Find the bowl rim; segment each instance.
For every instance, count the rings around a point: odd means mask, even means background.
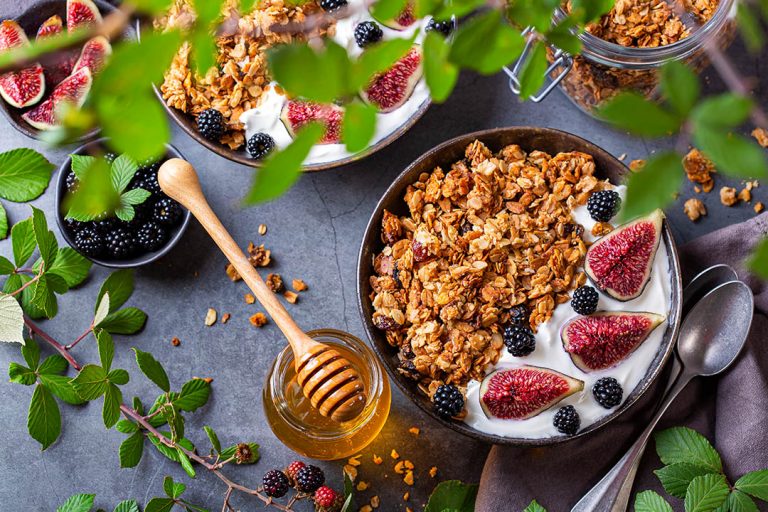
[[[392,360],[392,353],[387,353],[381,348],[387,342],[379,343],[375,339],[383,339],[368,317],[366,306],[368,302],[368,279],[372,273],[367,258],[376,251],[368,251],[370,243],[379,240],[378,231],[384,206],[402,188],[405,181],[412,182],[420,172],[426,172],[421,166],[423,162],[433,155],[458,146],[464,147],[474,139],[482,141],[489,137],[509,134],[521,136],[536,133],[563,137],[575,146],[572,150],[585,152],[609,161],[623,176],[630,172],[624,164],[604,149],[572,133],[548,127],[512,126],[477,131],[452,138],[432,148],[413,161],[392,182],[377,203],[366,226],[358,253],[357,266],[357,296],[358,308],[367,338],[377,356],[400,391],[435,421],[452,430],[477,440],[492,444],[526,447],[542,447],[567,443],[591,434],[629,411],[649,390],[661,374],[673,352],[679,330],[682,313],[682,278],[677,248],[666,217],[662,227],[662,238],[667,248],[671,283],[671,303],[667,318],[667,325],[659,352],[643,378],[617,409],[572,436],[554,436],[546,438],[527,438],[507,437],[483,432],[472,428],[462,422],[442,419],[436,414],[423,394],[415,389],[415,381],[407,381],[397,370]]]
[[[43,140],[45,131],[37,129],[25,123],[18,122],[13,116],[12,112],[24,110],[13,107],[0,98],[2,105],[0,110],[8,122],[12,126],[20,133],[34,140]],[[61,2],[56,0],[38,0],[32,4],[20,14],[13,19],[16,21],[29,15],[32,16],[35,10],[39,9],[41,5],[52,4],[61,4]],[[97,127],[71,141],[73,143],[83,143],[95,140],[101,131],[101,127]],[[110,14],[116,11],[118,8],[104,0],[92,0],[99,10],[101,14]],[[136,37],[134,29],[131,24],[127,24],[123,30],[122,39],[130,39]]]
[[[68,245],[79,254],[96,264],[104,267],[120,269],[135,268],[149,264],[167,255],[177,244],[184,234],[191,220],[191,213],[182,206],[184,213],[183,220],[169,240],[160,250],[128,260],[119,261],[105,260],[98,258],[93,258],[82,253],[75,247],[74,240],[65,228],[63,221],[64,216],[61,209],[62,202],[66,187],[65,182],[66,171],[71,167],[71,157],[68,155],[57,171],[54,205],[57,225],[62,236]],[[75,149],[70,154],[82,154],[92,147],[103,144],[109,140],[106,136],[88,142]],[[184,158],[180,151],[170,144],[166,144],[166,154],[174,158]]]

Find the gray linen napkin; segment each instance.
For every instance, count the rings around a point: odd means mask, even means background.
[[[741,263],[760,238],[768,234],[768,213],[746,222],[709,234],[682,247],[680,256],[685,282],[704,268],[717,263],[730,263],[755,292],[756,314],[746,349],[728,372],[719,378],[694,380],[675,402],[660,423],[659,428],[687,425],[707,436],[721,453],[728,476],[734,478],[752,470],[768,468],[768,317],[768,285],[752,277],[741,267]],[[550,448],[523,449],[499,446],[492,448],[483,470],[476,508],[476,512],[521,512],[534,497],[551,512],[566,512],[604,475],[629,447],[646,424],[658,399],[662,377],[655,387],[627,413],[608,426],[587,438]],[[652,489],[666,495],[652,471],[662,466],[651,442],[639,470],[634,490]],[[669,498],[676,510],[683,510],[681,499]],[[768,510],[762,503],[760,510]]]

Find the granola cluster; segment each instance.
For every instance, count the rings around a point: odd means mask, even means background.
[[[240,122],[240,116],[246,111],[258,106],[264,93],[268,91],[270,82],[265,51],[276,44],[291,42],[297,35],[284,28],[290,24],[301,23],[310,15],[319,12],[320,8],[315,2],[299,3],[290,3],[283,0],[263,0],[253,12],[245,16],[238,14],[236,0],[227,0],[223,8],[226,19],[223,25],[223,31],[216,40],[218,50],[217,65],[204,76],[197,75],[190,61],[192,48],[186,42],[174,58],[170,69],[166,72],[161,89],[162,96],[168,105],[181,111],[195,116],[209,108],[215,108],[222,113],[227,124],[227,129],[219,142],[233,149],[237,149],[245,143],[244,125]],[[175,0],[166,16],[155,21],[156,29],[186,28],[192,25],[196,16],[189,0]]]
[[[582,238],[583,228],[572,220],[571,209],[586,202],[590,192],[610,186],[594,177],[595,163],[590,155],[578,152],[562,153],[552,156],[541,151],[524,152],[518,145],[509,145],[496,154],[477,140],[465,149],[465,158],[452,164],[448,171],[438,167],[408,187],[404,198],[409,214],[399,217],[385,210],[380,235],[386,246],[373,260],[375,274],[370,279],[374,324],[385,333],[389,344],[399,349],[400,372],[418,381],[422,390],[431,396],[442,382],[463,386],[471,379],[481,380],[489,366],[497,363],[503,344],[500,330],[509,318],[509,308],[525,303],[533,330],[550,318],[556,306],[569,300],[568,292],[587,280],[580,268],[587,249]]]

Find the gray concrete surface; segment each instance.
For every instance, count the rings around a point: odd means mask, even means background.
[[[364,226],[375,203],[392,178],[421,153],[452,136],[484,128],[514,125],[550,126],[574,132],[630,160],[673,145],[672,140],[642,140],[612,130],[578,111],[558,92],[540,105],[521,104],[511,96],[502,77],[462,76],[455,94],[445,104],[432,107],[404,138],[366,160],[340,169],[304,176],[290,192],[272,203],[243,210],[238,203],[254,172],[214,155],[175,129],[172,143],[201,171],[203,185],[214,208],[239,242],[262,241],[273,250],[274,269],[286,278],[304,278],[310,288],[290,310],[304,328],[338,327],[362,337],[355,296],[355,261]],[[278,442],[265,423],[260,394],[266,368],[285,342],[272,323],[258,332],[248,325],[247,317],[259,308],[243,304],[244,284],[232,284],[223,273],[224,259],[195,221],[180,244],[162,261],[136,272],[136,292],[131,302],[151,314],[145,330],[135,337],[118,337],[114,366],[128,369],[133,377],[123,393],[143,397],[145,404],[154,398],[155,389],[136,369],[130,346],[153,352],[167,367],[172,383],[178,386],[193,375],[214,377],[212,398],[205,408],[188,416],[187,435],[204,446],[203,424],[214,426],[223,442],[250,440],[261,444],[262,459],[256,466],[231,468],[228,472],[234,480],[255,486],[267,469],[286,465],[296,456]],[[0,511],[52,511],[71,494],[81,492],[97,493],[97,506],[111,510],[118,501],[133,497],[143,503],[162,492],[162,478],[169,474],[189,485],[185,498],[219,511],[225,487],[202,469],[196,480],[188,479],[180,468],[149,448],[137,469],[120,469],[117,450],[124,435],[103,429],[99,402],[80,407],[63,406],[63,432],[59,441],[43,453],[26,432],[26,415],[31,389],[5,382],[0,388]],[[411,490],[410,506],[418,511],[437,480],[456,478],[478,482],[488,447],[438,426],[394,390],[392,413],[382,434],[364,453],[360,478],[373,484],[360,501],[379,494],[385,511],[405,509],[401,494]],[[95,267],[85,285],[60,299],[59,316],[42,326],[61,342],[71,341],[87,327],[96,291],[109,270]],[[694,225],[682,213],[682,200],[692,194],[688,183],[681,199],[668,211],[679,243],[709,231],[754,216],[750,205],[724,209],[714,193],[704,197],[710,216]],[[409,489],[387,464],[375,467],[370,461],[372,452],[386,457],[393,447],[417,465],[416,485]],[[38,149],[59,165],[69,149],[49,149],[1,123],[0,151],[23,146]],[[744,72],[764,77],[767,64],[735,48]],[[206,328],[202,322],[208,307],[233,314],[229,324]],[[87,340],[73,351],[79,361],[96,361],[95,344]],[[29,206],[4,202],[12,223],[28,217]],[[53,226],[53,187],[32,204],[45,210]],[[342,462],[322,464],[335,488],[340,486]],[[0,368],[20,357],[15,346],[0,346]],[[233,503],[247,511],[261,508],[259,501],[237,497]],[[408,427],[416,425],[423,430],[418,440],[407,433]],[[768,190],[762,186],[754,195],[768,204]],[[431,479],[426,473],[431,465],[439,466],[439,478]],[[0,254],[11,254],[10,241],[0,241]],[[263,239],[256,232],[260,223],[268,224],[269,232]],[[722,89],[714,77],[706,81],[710,90]],[[183,343],[173,348],[169,340],[176,335]]]

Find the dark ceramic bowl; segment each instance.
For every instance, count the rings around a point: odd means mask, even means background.
[[[132,259],[120,260],[109,260],[97,258],[93,258],[83,254],[86,258],[99,265],[112,268],[132,268],[141,266],[151,263],[169,253],[182,237],[189,223],[191,216],[190,212],[182,207],[184,215],[181,223],[173,229],[168,240],[164,246],[157,251],[146,253]],[[67,191],[66,182],[66,177],[71,165],[71,158],[68,157],[60,167],[57,176],[55,202],[56,221],[60,231],[67,244],[79,252],[74,242],[74,238],[63,225],[64,215],[62,204]],[[76,149],[72,154],[87,154],[104,143],[108,139],[102,138],[90,142]],[[177,149],[170,145],[166,145],[166,159],[175,158],[186,159]]]
[[[416,382],[405,377],[397,371],[398,363],[396,350],[388,344],[383,333],[374,326],[371,320],[373,309],[369,297],[370,291],[369,279],[373,272],[372,258],[384,248],[379,234],[384,209],[399,215],[407,215],[407,207],[403,199],[407,186],[416,181],[421,173],[430,172],[438,165],[448,169],[452,163],[464,157],[465,147],[476,138],[495,151],[509,144],[517,144],[527,151],[537,149],[552,154],[576,150],[592,155],[596,163],[596,175],[602,179],[607,178],[618,184],[628,169],[609,153],[585,140],[569,133],[547,128],[509,127],[476,132],[452,139],[425,153],[396,178],[380,200],[366,228],[358,259],[358,303],[365,329],[374,349],[400,390],[429,415],[445,426],[475,439],[495,444],[523,446],[539,446],[552,445],[588,435],[623,414],[649,389],[661,372],[672,351],[679,327],[681,312],[681,295],[682,285],[678,258],[675,244],[666,221],[661,234],[668,250],[672,297],[668,320],[661,346],[646,375],[632,392],[614,412],[578,432],[575,436],[555,436],[550,438],[532,439],[497,436],[478,431],[459,421],[447,421],[436,415],[428,398],[418,389]]]
[[[48,18],[57,14],[66,20],[66,0],[42,0],[35,3],[15,19],[26,33],[30,40],[34,40],[38,28]],[[27,107],[23,109],[18,109],[11,106],[0,98],[0,109],[12,126],[25,135],[35,139],[41,139],[41,131],[31,126],[20,117],[28,110],[35,107]],[[101,12],[102,16],[106,16],[116,10],[114,6],[104,0],[93,0]],[[97,128],[77,138],[78,142],[92,138],[99,132]],[[134,38],[135,35],[131,26],[126,26],[122,38]],[[46,89],[44,97],[41,101],[45,100],[51,91]]]

